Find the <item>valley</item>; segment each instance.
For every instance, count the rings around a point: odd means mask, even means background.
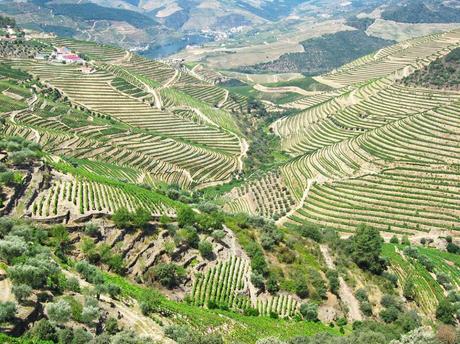
[[[367,35],[380,22],[358,18],[345,22],[336,18],[315,23],[314,38],[302,42],[318,54],[314,61],[302,54],[300,61],[316,71],[307,76],[304,69],[273,70],[280,53],[263,49],[278,43],[218,48],[212,45],[196,49],[196,60],[186,57],[194,48],[169,59],[153,60],[120,46],[24,30],[12,20],[0,17],[0,168],[0,343],[159,343],[198,344],[249,343],[266,344],[457,343],[460,317],[460,93],[458,86],[460,31],[455,24],[414,30],[392,41]],[[117,16],[125,10],[132,11],[125,19],[139,26],[152,19],[141,10],[154,5],[148,2],[133,3],[122,2],[109,12],[78,6],[73,19],[81,23],[99,16]],[[179,1],[165,1],[154,10],[160,26],[183,11],[184,26],[195,9]],[[255,21],[282,20],[286,4],[277,1],[279,19],[266,7],[236,1],[234,5]],[[328,5],[294,3],[297,15]],[[356,7],[353,13],[377,8],[373,1]],[[231,61],[245,62],[256,75],[235,67]],[[350,49],[356,37],[371,48]],[[64,13],[70,4],[46,4]],[[336,37],[341,37],[343,53],[337,52]],[[265,65],[272,73],[260,73],[262,59]]]

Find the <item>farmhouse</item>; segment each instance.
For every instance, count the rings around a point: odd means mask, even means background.
[[[77,63],[81,64],[85,61],[79,56],[66,47],[59,47],[57,48],[56,48],[54,53],[51,56],[51,58],[56,60],[56,61],[68,63]]]

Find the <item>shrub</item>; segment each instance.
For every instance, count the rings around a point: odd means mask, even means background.
[[[326,274],[327,277],[329,281],[329,287],[332,293],[337,295],[340,287],[339,278],[338,272],[335,270],[328,270]]]
[[[365,289],[359,288],[361,289],[356,290],[355,295],[356,298],[361,302],[369,301],[367,293]]]
[[[414,300],[415,298],[415,291],[416,287],[414,281],[412,277],[409,277],[405,282],[403,288],[403,295],[406,299],[410,300]]]
[[[120,331],[117,319],[112,317],[109,317],[105,322],[105,331],[110,334],[113,335]]]
[[[98,226],[95,224],[91,223],[87,223],[85,226],[84,230],[85,234],[86,234],[92,237],[96,237],[100,234],[100,230]]]
[[[313,225],[303,225],[298,229],[301,235],[305,237],[313,240],[319,243],[323,241],[323,235],[320,229],[317,227]]]
[[[399,238],[395,235],[394,234],[390,240],[390,243],[395,244],[399,244]]]
[[[18,285],[13,285],[12,290],[12,292],[19,303],[23,303],[31,294],[32,292],[32,288],[29,286],[24,284],[20,284]]]
[[[175,239],[176,243],[178,246],[183,245],[188,246],[186,247],[198,248],[200,241],[197,230],[193,227],[189,226],[182,228],[176,233]]]
[[[303,299],[307,298],[309,295],[309,291],[307,283],[304,277],[298,276],[294,281],[294,286],[296,295]]]
[[[0,323],[7,322],[13,320],[16,314],[17,310],[16,305],[14,302],[7,301],[5,302],[0,302]]]
[[[9,235],[2,240],[0,240],[0,258],[4,259],[5,261],[10,262],[15,258],[20,256],[25,253],[28,247],[24,239],[20,237],[16,236]]]
[[[31,336],[36,339],[49,341],[54,342],[58,341],[57,340],[57,335],[55,327],[46,319],[42,319],[35,323],[30,332]]]
[[[83,278],[90,283],[95,284],[101,284],[105,281],[102,275],[98,269],[94,266],[90,264],[86,261],[81,261],[77,263],[76,263],[75,267],[78,273],[80,273]]]
[[[373,273],[380,274],[383,270],[382,261],[380,258],[382,248],[383,240],[380,236],[379,231],[371,227],[360,225],[357,229],[355,234],[351,239],[351,250],[352,248],[351,256],[353,260],[358,266],[364,270],[368,270]]]
[[[9,277],[17,284],[24,284],[28,285],[34,289],[40,289],[46,286],[50,286],[50,282],[58,280],[58,275],[60,272],[60,268],[50,257],[45,254],[40,254],[36,256],[28,258],[23,262],[13,266],[9,270]]]
[[[360,309],[362,313],[366,316],[372,316],[373,312],[373,309],[371,303],[367,301],[362,301],[360,304]]]
[[[89,332],[84,329],[80,328],[78,328],[74,330],[73,335],[73,339],[71,344],[88,344],[93,338],[93,336]]]
[[[208,259],[212,258],[213,256],[213,247],[211,243],[207,241],[201,241],[198,246],[199,251],[202,257]]]
[[[267,285],[266,287],[267,291],[271,294],[276,294],[279,290],[278,282],[276,281],[275,277],[271,275],[268,279],[267,281]]]
[[[408,239],[407,235],[404,235],[401,241],[401,244],[407,246],[411,245],[410,244],[409,237]]]
[[[450,300],[444,299],[440,301],[436,311],[436,318],[445,324],[452,325],[456,324],[455,323],[455,314],[457,310],[454,304],[449,301]]]
[[[252,283],[256,288],[263,289],[265,288],[264,281],[264,277],[256,272],[251,274],[251,281]]]
[[[112,217],[112,221],[114,222],[117,227],[122,229],[127,228],[131,226],[131,214],[126,207],[121,207],[115,211]]]
[[[308,321],[318,321],[318,306],[314,303],[308,302],[310,303],[303,303],[300,307],[300,312],[305,320]]]
[[[71,307],[67,301],[63,300],[62,300],[57,301],[57,302],[49,304],[46,308],[48,317],[49,317],[50,321],[60,324],[61,324],[65,323],[69,321],[71,316]]]
[[[134,227],[142,229],[146,229],[148,226],[152,218],[150,212],[143,208],[137,208],[133,214],[131,216],[132,220],[131,220]]]
[[[181,208],[177,213],[177,220],[179,224],[179,226],[183,227],[186,226],[191,226],[195,224],[196,220],[196,214],[193,210],[192,208],[187,207],[185,208]]]
[[[393,322],[398,319],[400,312],[396,307],[390,306],[392,307],[390,307],[384,309],[380,312],[380,316],[383,321],[387,323],[389,323]]]
[[[173,263],[163,263],[159,264],[152,269],[149,269],[149,273],[151,271],[153,279],[158,282],[163,286],[171,289],[179,285],[181,281],[185,276],[185,272],[183,268],[178,266]]]
[[[223,230],[214,230],[211,235],[214,239],[218,241],[222,241],[225,238],[226,234]]]

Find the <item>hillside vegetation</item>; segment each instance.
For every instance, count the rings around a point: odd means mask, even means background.
[[[419,85],[425,87],[429,87],[441,89],[453,89],[458,90],[460,83],[460,48],[456,48],[444,57],[434,61],[422,69],[415,72],[402,80],[402,83],[406,85]]]
[[[263,63],[250,67],[242,67],[241,71],[250,73],[267,72],[298,72],[307,75],[317,75],[331,70],[356,59],[393,43],[393,42],[378,38],[369,36],[359,29],[352,31],[344,31],[333,34],[326,35],[301,42],[304,52],[298,53],[290,53],[282,55],[279,59],[268,63]]]
[[[457,23],[460,19],[460,9],[450,5],[449,2],[443,3],[439,3],[435,1],[416,0],[414,1],[405,1],[397,5],[390,6],[382,12],[382,18],[386,20],[391,20],[404,23]]]
[[[327,343],[344,344],[457,343],[460,318],[460,168],[460,93],[443,69],[454,68],[460,44],[460,30],[429,35],[382,48],[320,76],[250,87],[196,64],[190,68],[177,61],[164,62],[145,59],[121,48],[65,38],[34,38],[19,29],[16,39],[0,34],[0,294],[0,343],[79,343],[278,344]],[[443,75],[444,83],[436,87],[421,80],[432,80],[435,73]],[[260,95],[281,93],[278,99]]]

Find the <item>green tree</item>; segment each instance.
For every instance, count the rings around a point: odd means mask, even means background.
[[[415,300],[415,295],[416,288],[414,280],[411,276],[408,278],[407,278],[404,284],[403,289],[403,296],[407,299],[411,301]]]
[[[390,240],[390,243],[395,244],[399,244],[399,238],[395,235],[394,234]]]
[[[300,307],[300,312],[305,320],[308,321],[318,321],[318,308],[317,304],[310,302],[306,303],[303,303]]]
[[[0,302],[0,323],[7,322],[13,320],[16,314],[17,310],[16,305],[14,302],[7,301],[5,302]]]
[[[71,308],[70,304],[66,301],[62,299],[54,303],[50,303],[46,308],[47,314],[50,320],[51,321],[55,323],[62,324],[63,324],[69,321],[71,316]]]
[[[179,284],[185,276],[185,270],[181,267],[173,263],[161,263],[156,266],[152,269],[148,269],[154,280],[158,282],[165,287],[171,289],[179,285]]]
[[[192,210],[194,209],[187,207],[185,207],[178,210],[177,215],[177,219],[179,226],[183,227],[186,226],[191,226],[195,224],[196,220],[196,213]]]
[[[332,293],[337,295],[339,290],[340,285],[339,280],[339,276],[337,271],[335,270],[328,270],[326,273],[329,283],[329,287]]]
[[[20,284],[18,285],[13,285],[12,290],[12,292],[19,303],[22,303],[30,296],[32,292],[32,288],[29,286],[24,284]]]
[[[436,318],[442,322],[446,324],[454,325],[455,323],[455,314],[457,310],[457,309],[453,303],[446,299],[444,299],[440,301],[436,311]]]
[[[132,218],[131,214],[128,210],[127,208],[123,207],[117,209],[114,213],[112,217],[112,220],[118,228],[123,229],[129,228],[131,225]]]
[[[358,266],[364,270],[368,270],[373,273],[381,273],[383,270],[382,262],[380,258],[383,242],[378,230],[361,224],[357,229],[355,235],[351,238],[352,248],[351,256],[353,260]]]
[[[133,224],[136,228],[145,229],[148,227],[152,217],[150,213],[150,212],[143,208],[137,208],[133,215],[132,216],[132,222]]]
[[[209,259],[213,257],[213,247],[211,243],[207,241],[201,241],[199,244],[198,248],[200,253],[203,258]]]

